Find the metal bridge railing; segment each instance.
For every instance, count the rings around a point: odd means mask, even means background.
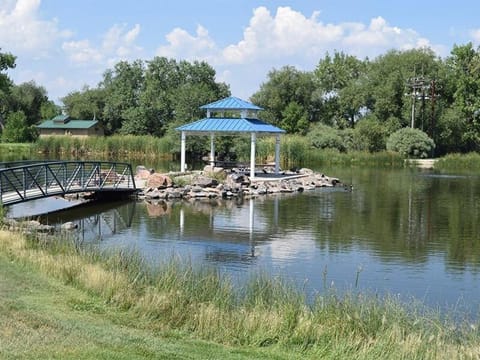
[[[3,206],[49,196],[88,191],[134,191],[136,187],[131,165],[127,163],[92,161],[60,161],[54,162],[35,163],[26,165],[0,169],[0,193]]]

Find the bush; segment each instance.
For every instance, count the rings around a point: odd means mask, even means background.
[[[387,140],[387,150],[397,152],[406,157],[421,158],[427,158],[429,155],[435,147],[435,143],[427,134],[420,130],[409,128],[403,128],[393,133]]]
[[[367,117],[359,121],[354,133],[354,140],[357,150],[362,150],[372,152],[377,152],[385,150],[386,142],[386,127],[373,117]]]
[[[345,151],[346,149],[342,138],[334,128],[321,124],[316,124],[311,130],[308,134],[307,137],[312,147],[319,149],[336,149],[340,151]]]

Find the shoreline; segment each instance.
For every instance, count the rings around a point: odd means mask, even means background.
[[[345,186],[338,178],[327,176],[321,173],[316,173],[310,169],[304,168],[295,171],[283,171],[277,174],[265,169],[252,179],[243,172],[237,170],[227,171],[222,168],[214,168],[207,166],[201,171],[193,171],[185,173],[174,172],[166,173],[156,173],[153,169],[147,170],[144,166],[139,166],[136,171],[135,180],[139,190],[137,194],[138,198],[147,201],[154,200],[207,199],[218,199],[249,198],[273,194],[302,192],[324,187],[344,187],[346,191],[351,191],[351,186]]]

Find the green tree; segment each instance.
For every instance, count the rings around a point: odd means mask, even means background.
[[[376,152],[385,150],[386,146],[387,129],[385,125],[381,123],[373,116],[368,116],[360,121],[354,132],[354,138],[355,148],[358,150],[365,150],[371,152]]]
[[[353,56],[347,55],[342,52],[335,52],[333,58],[327,53],[325,57],[319,63],[314,73],[316,80],[326,102],[325,111],[323,115],[326,123],[336,123],[338,126],[343,127],[343,122],[347,123],[353,128],[362,108],[366,106],[365,87],[366,63]]]
[[[456,125],[457,128],[463,128],[462,143],[463,141],[463,151],[476,151],[480,150],[480,55],[479,50],[474,49],[472,43],[461,46],[455,45],[447,61],[450,71],[451,81],[454,85],[453,100],[453,107],[461,114],[456,121],[465,123]],[[449,142],[444,133],[441,141]],[[450,115],[454,114],[450,111]]]
[[[430,86],[432,79],[437,82],[437,90],[445,88],[444,83],[443,62],[437,58],[431,49],[424,48],[405,51],[392,50],[370,62],[368,67],[367,104],[368,109],[373,112],[380,122],[386,121],[393,116],[401,121],[403,127],[411,124],[412,96],[408,95],[413,91],[411,85],[415,79],[422,82],[422,86],[416,90],[415,100],[418,111],[415,112],[415,127],[420,127],[422,123],[432,118],[431,106],[427,106],[426,99],[430,97]],[[437,94],[437,100],[443,98],[443,94]]]
[[[285,113],[285,111],[290,104],[294,103],[303,108],[300,112],[304,113],[308,123],[317,121],[321,105],[321,99],[316,90],[314,79],[312,73],[300,71],[291,66],[286,66],[278,70],[274,69],[268,73],[268,80],[262,84],[259,91],[252,95],[251,101],[266,110],[259,114],[263,120],[273,124],[280,125],[282,122],[284,114],[291,114],[291,111]],[[291,131],[302,131],[303,127],[299,128],[293,127]]]
[[[33,81],[27,82],[18,85],[13,85],[11,89],[10,111],[16,112],[20,111],[24,113],[28,125],[34,125],[39,123],[46,118],[42,118],[42,107],[45,111],[46,106],[52,106],[52,102],[48,98],[47,93],[44,87],[38,85]]]
[[[117,132],[122,126],[125,120],[125,115],[130,112],[132,108],[138,107],[140,102],[140,97],[144,84],[144,63],[140,59],[130,63],[126,61],[121,61],[115,65],[113,69],[109,69],[104,73],[103,80],[99,87],[105,90],[105,105],[103,113],[103,118],[106,132],[111,134]]]
[[[65,111],[73,118],[87,120],[95,118],[102,122],[104,118],[104,113],[106,98],[106,91],[102,88],[94,88],[92,89],[86,86],[80,91],[75,91],[70,93],[61,99],[64,105]]]
[[[5,126],[2,133],[2,142],[14,143],[25,142],[33,140],[33,129],[28,125],[27,118],[22,111],[19,111],[10,113],[7,117]]]
[[[304,135],[308,131],[309,124],[305,110],[302,106],[295,102],[290,102],[287,106],[282,113],[282,120],[280,124],[283,129],[288,133],[299,133]]]
[[[9,101],[10,93],[10,89],[13,83],[5,72],[6,70],[15,68],[15,63],[16,57],[9,53],[0,52],[0,129],[2,129],[4,125],[4,120],[6,115],[9,110],[10,106]]]

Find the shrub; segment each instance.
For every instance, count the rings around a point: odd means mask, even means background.
[[[435,143],[427,134],[420,130],[409,128],[403,128],[393,133],[387,140],[387,150],[397,152],[406,157],[421,158],[427,158],[429,155],[435,147]]]
[[[379,121],[374,118],[370,117],[366,117],[360,121],[354,131],[354,140],[357,150],[362,150],[372,152],[377,152],[385,150],[386,142],[386,128]]]
[[[316,124],[311,130],[308,134],[307,137],[312,147],[319,149],[336,149],[340,151],[345,151],[346,149],[342,138],[334,128],[321,124]]]

